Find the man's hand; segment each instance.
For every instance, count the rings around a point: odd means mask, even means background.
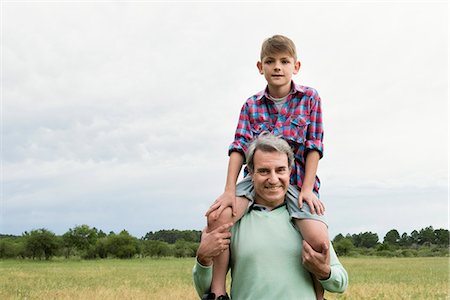
[[[220,196],[219,196],[213,204],[208,210],[205,215],[206,216],[211,215],[209,214],[213,213],[212,218],[216,220],[217,220],[220,215],[225,208],[230,207],[232,208],[232,213],[234,217],[236,214],[235,207],[236,209],[236,198],[234,190],[233,192],[225,192]]]
[[[207,228],[203,229],[200,243],[199,247],[197,251],[197,259],[200,264],[206,266],[210,266],[213,262],[213,258],[217,256],[229,248],[230,242],[231,233],[229,231],[233,224],[229,223],[218,227],[210,232],[207,232]]]
[[[320,280],[324,280],[329,278],[331,274],[330,259],[329,248],[329,244],[325,243],[322,246],[321,252],[317,252],[305,241],[303,241],[302,259],[302,263],[307,270],[313,274]]]
[[[303,188],[300,192],[298,202],[301,209],[303,205],[303,201],[304,201],[309,205],[311,212],[311,214],[317,213],[319,215],[323,215],[325,208],[323,204],[318,198],[316,194],[315,194],[311,191],[303,190]]]

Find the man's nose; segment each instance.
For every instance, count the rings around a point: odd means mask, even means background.
[[[270,184],[274,184],[278,182],[278,177],[275,171],[271,171],[273,172],[270,172],[269,176],[268,181]]]

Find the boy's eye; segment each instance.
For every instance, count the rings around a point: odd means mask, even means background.
[[[274,61],[270,60],[266,60],[265,63],[268,64],[272,63]]]

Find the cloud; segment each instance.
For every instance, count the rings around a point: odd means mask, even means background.
[[[323,100],[325,124],[325,156],[319,167],[323,196],[336,230],[384,230],[392,225],[411,230],[408,224],[442,226],[446,204],[443,196],[448,187],[447,94],[448,90],[447,41],[447,14],[443,4],[418,4],[286,3],[282,5],[238,3],[16,3],[8,2],[3,5],[3,72],[2,91],[3,191],[1,207],[1,232],[17,234],[40,226],[62,233],[76,224],[86,223],[106,231],[126,229],[138,236],[150,230],[177,228],[203,228],[203,212],[223,190],[227,164],[227,148],[232,140],[240,107],[246,98],[265,87],[264,79],[255,71],[262,39],[276,33],[286,34],[296,42],[302,67],[296,81],[317,88]],[[433,200],[429,214],[422,215],[418,224],[420,202]],[[395,217],[389,212],[378,208],[390,206],[405,213]],[[273,15],[285,16],[272,22]]]

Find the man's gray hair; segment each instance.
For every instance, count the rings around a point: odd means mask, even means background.
[[[254,172],[254,155],[256,150],[260,150],[264,152],[277,152],[286,153],[288,160],[288,166],[291,168],[294,161],[294,155],[293,151],[287,142],[283,139],[271,133],[267,132],[262,132],[259,136],[252,140],[247,150],[246,155],[246,161],[247,167],[250,172]]]

